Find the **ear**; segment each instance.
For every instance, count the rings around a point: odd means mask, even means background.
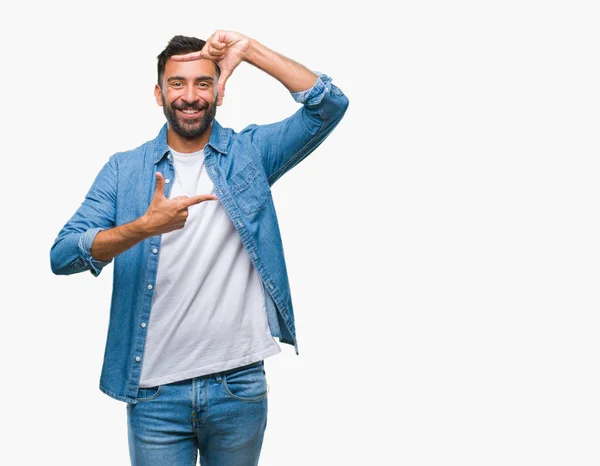
[[[162,96],[162,92],[160,87],[157,83],[155,86],[154,93],[155,98],[157,103],[159,106],[163,106]]]

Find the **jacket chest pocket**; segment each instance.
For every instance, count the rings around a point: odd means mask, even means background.
[[[266,206],[270,192],[267,180],[263,173],[254,166],[252,162],[248,162],[227,181],[233,197],[236,202],[243,211],[247,214],[255,213],[261,210]]]

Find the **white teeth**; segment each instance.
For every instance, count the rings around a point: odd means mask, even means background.
[[[183,113],[190,114],[196,113],[199,111],[194,109],[193,109],[191,110],[182,110]]]

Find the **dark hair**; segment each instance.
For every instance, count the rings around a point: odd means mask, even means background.
[[[205,41],[201,39],[179,35],[172,37],[167,46],[157,57],[158,61],[157,72],[158,70],[158,83],[162,88],[162,80],[167,60],[174,55],[180,55],[199,51],[205,46]],[[220,67],[215,63],[215,67],[217,72],[217,78],[220,74]]]

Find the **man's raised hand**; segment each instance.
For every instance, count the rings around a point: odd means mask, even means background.
[[[143,217],[146,230],[153,236],[184,228],[188,215],[188,208],[199,203],[210,200],[217,200],[218,198],[213,195],[198,195],[190,197],[184,196],[179,196],[173,199],[168,199],[164,194],[164,179],[161,173],[156,172],[156,187],[150,205]]]
[[[225,92],[225,85],[234,70],[245,57],[250,45],[250,38],[236,32],[218,30],[211,35],[201,51],[189,53],[184,55],[176,55],[171,58],[175,61],[190,61],[204,58],[215,61],[219,66],[221,73],[217,84],[218,92],[217,106],[221,106]]]

